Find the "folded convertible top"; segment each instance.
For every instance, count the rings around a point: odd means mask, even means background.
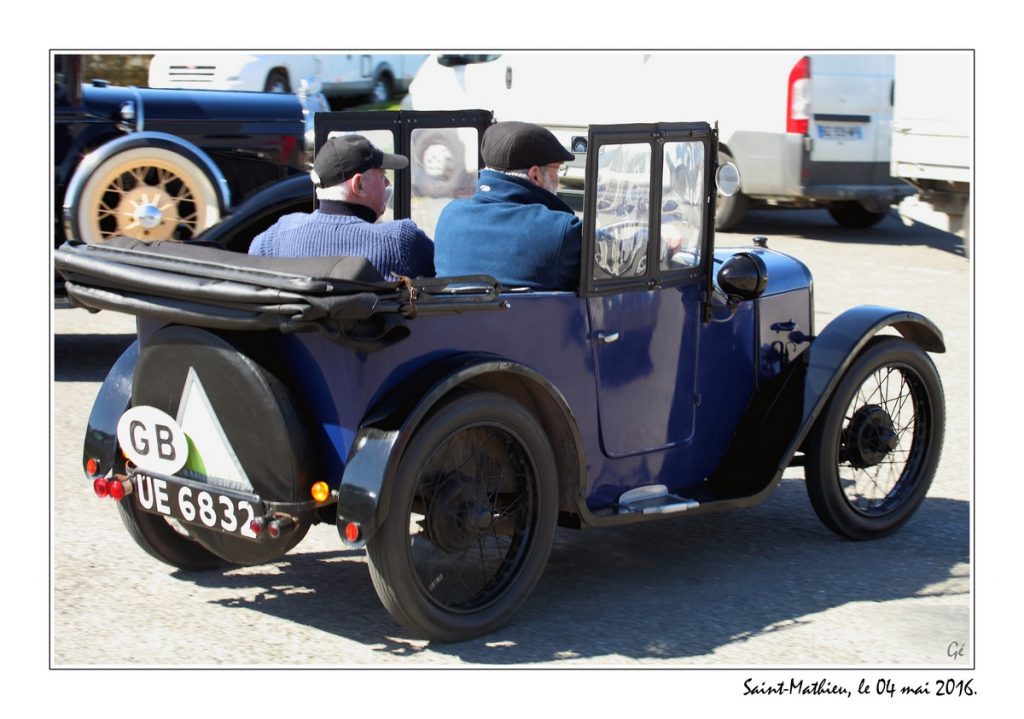
[[[94,310],[111,310],[178,323],[217,329],[298,331],[319,330],[342,342],[366,350],[388,345],[408,335],[404,320],[425,313],[502,309],[506,304],[499,298],[501,287],[492,277],[482,275],[453,278],[404,278],[399,282],[385,282],[364,257],[273,258],[249,256],[198,243],[163,241],[148,243],[127,238],[115,238],[101,245],[66,243],[55,251],[55,267],[65,279],[71,305]]]

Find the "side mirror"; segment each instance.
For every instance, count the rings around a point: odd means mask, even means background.
[[[739,189],[741,180],[738,168],[733,162],[726,162],[718,167],[716,174],[716,184],[719,194],[725,197],[731,197],[737,193]]]
[[[768,274],[767,267],[762,258],[755,254],[744,252],[733,256],[724,262],[718,274],[718,285],[724,291],[731,301],[740,301],[757,299],[763,293],[768,283]]]

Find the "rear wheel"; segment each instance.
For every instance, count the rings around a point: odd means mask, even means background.
[[[867,228],[878,224],[887,216],[888,212],[871,212],[858,202],[847,202],[830,207],[829,212],[832,217],[839,225],[849,228]]]
[[[390,498],[388,518],[367,544],[372,580],[382,602],[395,619],[420,636],[443,641],[459,641],[490,632],[505,623],[537,584],[551,548],[557,516],[557,476],[554,455],[538,421],[520,404],[502,395],[486,391],[458,395],[433,413],[413,437],[401,461]]]
[[[940,380],[931,359],[919,346],[902,338],[883,336],[873,338],[842,378],[810,435],[807,447],[806,484],[812,506],[823,523],[838,534],[854,540],[874,539],[894,532],[907,521],[922,502],[936,472],[944,433],[944,400]]]
[[[153,557],[172,566],[187,570],[209,570],[218,568],[228,564],[225,560],[206,549],[185,533],[175,528],[161,517],[141,511],[134,504],[134,499],[130,496],[118,502],[118,510],[124,524],[130,535],[141,548]]]

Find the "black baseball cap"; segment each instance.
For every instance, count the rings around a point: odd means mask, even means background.
[[[407,158],[401,155],[385,153],[364,137],[354,134],[329,138],[316,154],[311,178],[317,186],[326,188],[341,184],[356,174],[373,168],[394,169],[402,169],[408,166],[409,162]]]
[[[560,143],[550,131],[543,127],[529,123],[514,121],[493,123],[484,133],[481,144],[481,156],[488,167],[500,170],[522,170],[537,165],[543,165],[574,160],[575,156]]]

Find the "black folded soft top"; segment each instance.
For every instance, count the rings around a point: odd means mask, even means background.
[[[213,246],[172,241],[145,242],[118,237],[99,245],[67,242],[55,251],[55,267],[63,275],[71,304],[93,310],[112,310],[176,323],[231,330],[276,330],[284,332],[319,330],[346,344],[364,345],[363,350],[387,345],[409,334],[403,320],[425,313],[502,309],[501,286],[492,278],[484,275],[454,278],[404,278],[399,282],[386,282],[364,257],[273,258],[244,255]]]

